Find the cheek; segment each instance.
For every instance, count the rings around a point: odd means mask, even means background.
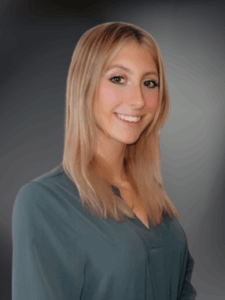
[[[116,93],[116,91],[106,87],[104,87],[103,89],[102,87],[100,94],[101,102],[102,102],[104,106],[106,106],[110,108],[112,108],[118,104],[120,97],[118,93]]]
[[[159,95],[158,91],[154,91],[156,92],[153,92],[145,97],[146,102],[146,106],[147,110],[152,111],[156,110],[158,106],[159,102]]]

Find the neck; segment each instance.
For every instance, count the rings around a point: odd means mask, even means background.
[[[99,158],[98,158],[96,166],[99,173],[108,180],[111,184],[115,185],[119,183],[127,182],[128,181],[128,177],[125,171],[125,167],[123,163],[124,162],[120,162],[119,167],[114,167],[116,166],[115,162],[114,164],[110,164],[104,160]]]

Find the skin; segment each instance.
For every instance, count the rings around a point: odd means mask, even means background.
[[[146,127],[150,124],[153,119],[159,103],[158,73],[156,64],[149,50],[145,47],[134,42],[130,42],[129,44],[125,45],[115,58],[111,62],[105,73],[101,79],[94,99],[93,107],[93,111],[98,134],[96,158],[99,171],[112,183],[120,185],[126,184],[129,180],[124,170],[123,161],[127,144],[134,144],[139,138]],[[138,127],[132,128],[124,124],[115,116],[114,112],[127,115],[143,115],[142,123]],[[130,72],[118,67],[116,68],[110,68],[116,64],[128,68]],[[153,74],[145,74],[150,72]]]

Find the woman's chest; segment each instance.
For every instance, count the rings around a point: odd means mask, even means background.
[[[144,205],[143,200],[140,196],[138,196],[135,190],[131,187],[129,188],[120,188],[120,192],[121,196],[123,199],[132,210],[134,213],[149,230],[149,224],[148,219]]]
[[[105,299],[105,295],[109,294],[108,287],[112,287],[112,289],[117,291],[119,286],[127,291],[128,287],[132,286],[136,291],[150,290],[145,292],[149,295],[147,299],[154,299],[152,293],[153,289],[157,299],[169,299],[166,294],[166,288],[162,289],[161,286],[170,285],[171,279],[174,273],[179,277],[181,268],[180,264],[182,260],[183,247],[180,247],[181,240],[177,235],[177,230],[173,235],[174,228],[170,226],[170,222],[163,224],[157,230],[153,231],[144,230],[137,221],[129,220],[125,222],[117,222],[112,219],[104,221],[97,218],[91,219],[87,222],[83,221],[87,218],[82,218],[79,224],[82,235],[82,239],[85,245],[85,250],[87,259],[85,266],[85,281],[86,289],[92,294],[98,293],[99,289],[104,281],[106,289],[104,296],[100,297],[96,294],[96,299]],[[132,198],[127,199],[129,206],[133,207]],[[137,292],[135,299],[146,299],[145,295],[141,298]],[[136,201],[136,214],[138,210],[138,206]],[[176,293],[176,285],[172,293]],[[139,214],[141,219],[142,207]],[[121,197],[125,194],[121,192]],[[173,289],[170,286],[168,290]],[[129,299],[134,299],[130,296]]]

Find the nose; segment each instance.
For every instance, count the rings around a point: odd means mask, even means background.
[[[145,106],[145,101],[144,97],[143,92],[140,85],[139,84],[135,84],[137,85],[134,85],[130,92],[129,103],[132,107],[141,108],[144,106]]]

